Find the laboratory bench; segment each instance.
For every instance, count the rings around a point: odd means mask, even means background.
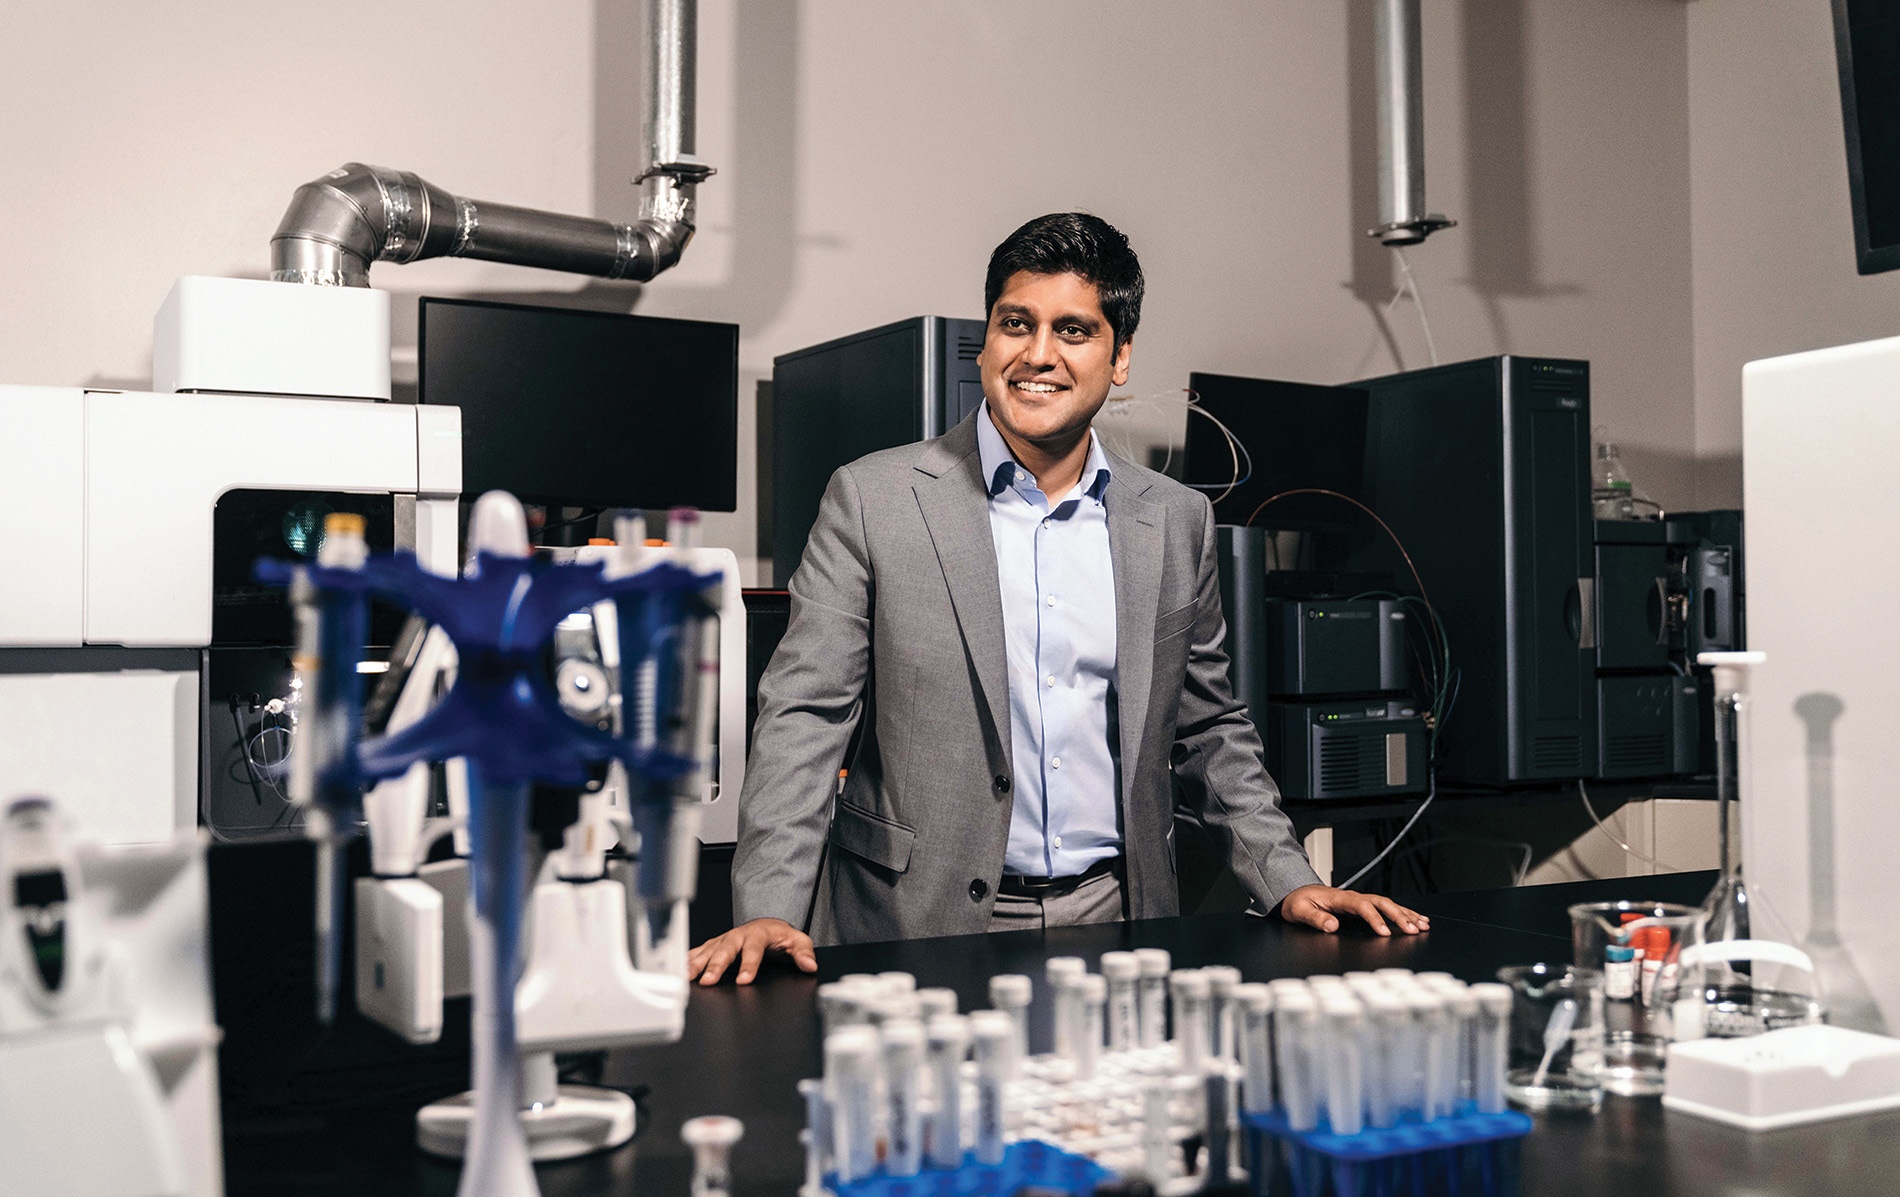
[[[1030,1029],[1036,1051],[1049,1047],[1051,1013],[1040,981],[1047,956],[1076,954],[1094,963],[1103,951],[1153,946],[1169,949],[1177,966],[1231,963],[1254,981],[1391,966],[1447,971],[1469,981],[1489,980],[1502,965],[1570,958],[1568,904],[1619,897],[1698,902],[1715,879],[1707,872],[1407,898],[1433,921],[1427,935],[1382,939],[1357,929],[1331,937],[1269,919],[1226,913],[1057,930],[953,937],[821,949],[815,977],[772,967],[755,986],[695,989],[681,1043],[615,1053],[608,1059],[608,1083],[649,1087],[642,1113],[650,1120],[631,1145],[610,1153],[537,1169],[546,1197],[687,1197],[691,1162],[677,1135],[684,1119],[713,1112],[737,1116],[747,1127],[734,1159],[736,1195],[788,1197],[802,1180],[803,1155],[797,1139],[805,1114],[794,1083],[821,1070],[814,988],[845,973],[904,970],[922,985],[955,988],[966,1010],[986,1007],[988,977],[1016,971],[1038,978]],[[1664,1110],[1659,1100],[1608,1096],[1596,1116],[1540,1116],[1524,1148],[1522,1193],[1529,1197],[1587,1194],[1752,1196],[1900,1193],[1900,1111],[1756,1135]],[[447,1197],[455,1192],[458,1168],[425,1157],[413,1147],[412,1114],[417,1102],[412,1090],[334,1114],[242,1123],[227,1128],[226,1155],[229,1196]],[[227,1038],[226,1053],[243,1049]]]

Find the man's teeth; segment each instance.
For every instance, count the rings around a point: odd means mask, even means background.
[[[1056,385],[1036,382],[1020,381],[1014,384],[1018,389],[1034,393],[1054,393],[1062,389]]]

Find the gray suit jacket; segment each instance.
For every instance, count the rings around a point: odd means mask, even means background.
[[[870,455],[836,471],[794,578],[789,628],[759,685],[759,713],[740,804],[739,844],[732,871],[737,920],[771,916],[806,928],[821,945],[987,931],[1012,814],[1009,700],[999,583],[973,416],[943,437]],[[1177,914],[1170,765],[1251,895],[1269,909],[1294,888],[1317,881],[1281,809],[1256,731],[1228,686],[1211,509],[1204,496],[1111,454],[1111,481],[1104,494],[1115,582],[1125,882],[1131,918]],[[833,799],[847,744],[861,716],[865,731],[841,795]]]

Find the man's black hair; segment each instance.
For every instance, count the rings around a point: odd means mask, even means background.
[[[1059,213],[1037,217],[1018,228],[995,249],[990,260],[985,283],[985,312],[988,319],[1008,280],[1018,272],[1053,275],[1072,272],[1097,287],[1100,306],[1113,331],[1117,349],[1131,339],[1137,327],[1145,285],[1140,264],[1125,235],[1104,220],[1088,213]]]

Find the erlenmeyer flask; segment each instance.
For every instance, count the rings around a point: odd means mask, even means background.
[[[1699,664],[1714,668],[1713,709],[1718,802],[1720,877],[1702,904],[1705,942],[1751,939],[1748,893],[1743,879],[1740,853],[1735,850],[1730,830],[1738,806],[1746,800],[1746,752],[1748,709],[1748,680],[1751,667],[1766,660],[1760,652],[1703,652],[1697,658]]]

